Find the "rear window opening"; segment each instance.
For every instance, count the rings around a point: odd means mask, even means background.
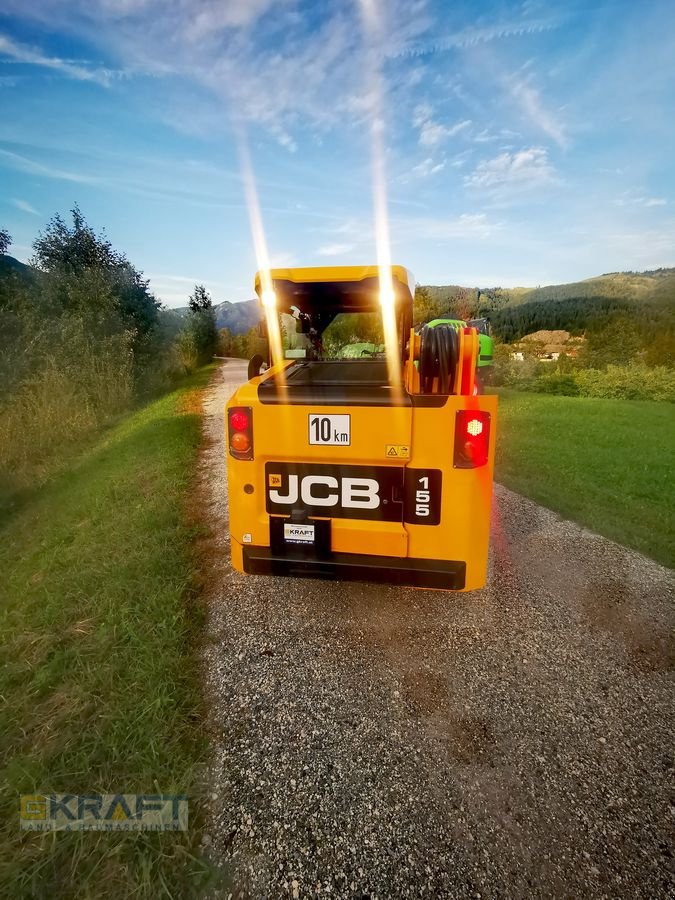
[[[365,360],[361,359],[341,359],[310,361],[300,361],[286,371],[286,381],[289,386],[324,386],[338,383],[356,385],[388,385],[388,374],[385,358]]]
[[[279,317],[283,352],[286,359],[312,360],[385,360],[385,348],[381,314],[374,312],[352,312],[338,313],[330,317],[325,313],[304,312],[297,307],[291,307],[290,311],[281,312]]]

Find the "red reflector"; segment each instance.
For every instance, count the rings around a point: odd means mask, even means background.
[[[454,452],[454,467],[459,468],[471,468],[483,466],[489,461],[490,412],[480,411],[462,410],[457,412],[456,418]]]
[[[250,423],[249,414],[243,410],[233,410],[230,415],[230,425],[233,431],[239,431],[239,432],[248,430]]]

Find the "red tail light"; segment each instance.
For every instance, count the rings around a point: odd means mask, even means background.
[[[489,452],[490,426],[490,413],[483,411],[462,410],[457,412],[456,417],[454,448],[454,468],[471,468],[483,466],[488,462]]]
[[[247,460],[253,459],[252,409],[248,407],[230,407],[228,411],[228,441],[230,454],[236,459]]]

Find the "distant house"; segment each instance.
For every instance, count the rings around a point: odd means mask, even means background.
[[[572,337],[569,332],[562,330],[541,330],[524,336],[521,341],[513,345],[514,349],[511,354],[512,359],[522,361],[528,356],[536,355],[540,361],[557,361],[561,356],[576,357],[579,349],[585,339],[581,337]]]

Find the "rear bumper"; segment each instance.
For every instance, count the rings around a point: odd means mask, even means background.
[[[243,546],[243,569],[248,574],[304,577],[391,584],[406,586],[459,591],[464,590],[466,578],[466,562],[456,561],[417,559],[342,553],[332,553],[327,559],[318,559],[296,556],[276,554],[268,547]]]

